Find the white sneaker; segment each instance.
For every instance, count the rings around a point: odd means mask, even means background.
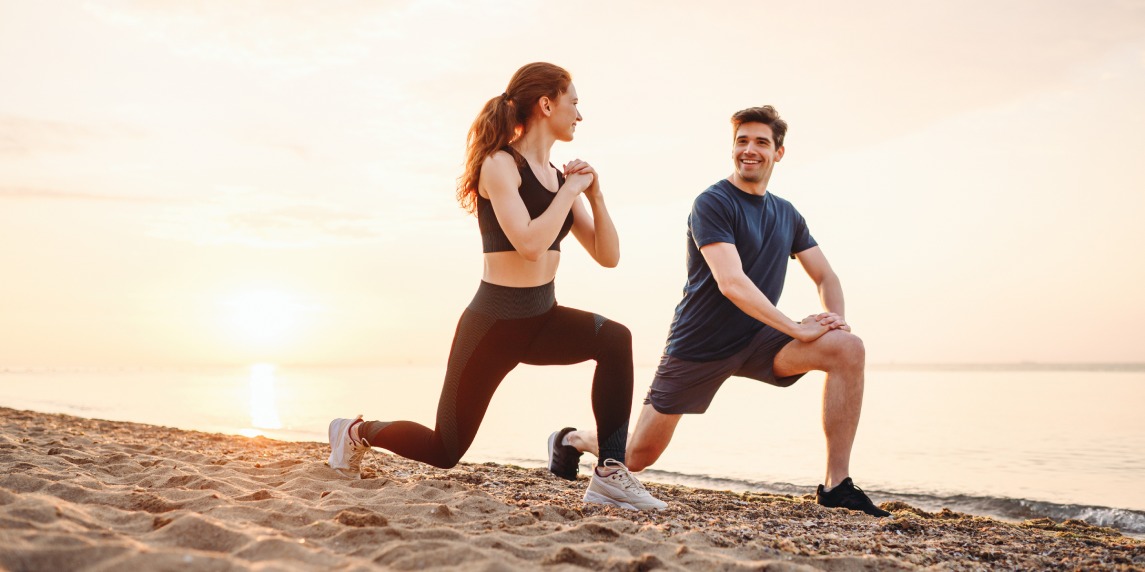
[[[584,497],[584,502],[589,503],[605,504],[633,510],[659,510],[667,507],[666,503],[655,498],[646,490],[642,484],[633,477],[625,465],[613,459],[606,459],[603,468],[607,470],[613,470],[610,474],[602,476],[600,472],[601,466],[595,469]]]
[[[360,468],[363,457],[370,448],[364,441],[356,445],[350,437],[349,430],[354,423],[362,419],[362,414],[353,419],[338,418],[329,423],[329,439],[331,450],[327,463],[330,467],[343,476],[354,479],[360,479]]]

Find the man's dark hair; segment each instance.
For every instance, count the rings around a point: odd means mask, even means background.
[[[776,109],[770,105],[760,107],[752,107],[738,111],[732,115],[731,120],[733,128],[733,140],[740,126],[745,123],[761,123],[770,126],[775,140],[775,149],[782,147],[788,125],[779,115]]]

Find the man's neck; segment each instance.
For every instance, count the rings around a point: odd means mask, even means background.
[[[740,190],[746,193],[761,196],[766,195],[769,177],[765,178],[758,182],[750,182],[740,177],[738,173],[734,172],[726,179],[732,184]]]

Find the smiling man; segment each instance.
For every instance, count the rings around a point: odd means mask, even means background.
[[[821,505],[861,511],[874,516],[889,516],[852,483],[849,473],[850,455],[860,416],[864,383],[865,351],[862,341],[853,334],[844,317],[844,300],[840,282],[798,211],[787,201],[768,191],[769,177],[784,155],[783,141],[788,126],[771,105],[745,109],[732,115],[734,173],[703,191],[694,202],[688,225],[687,283],[670,328],[669,338],[626,453],[629,470],[640,471],[654,463],[666,448],[682,415],[704,413],[722,384],[731,376],[744,377],[787,388],[811,370],[826,371],[822,413],[827,446],[827,473],[815,496]],[[797,259],[817,286],[825,311],[795,322],[776,308],[784,283],[789,257]],[[550,471],[567,479],[576,479],[581,451],[596,452],[596,434],[565,428],[549,438]]]

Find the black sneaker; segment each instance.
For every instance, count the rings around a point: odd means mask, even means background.
[[[860,488],[853,484],[852,479],[848,477],[830,491],[824,492],[824,485],[819,485],[816,494],[817,503],[822,506],[834,508],[839,507],[863,512],[876,517],[889,517],[890,513],[877,507]]]
[[[582,453],[574,447],[561,444],[564,436],[576,429],[567,427],[551,434],[548,441],[549,469],[552,473],[566,480],[575,481],[579,470],[579,464]]]

